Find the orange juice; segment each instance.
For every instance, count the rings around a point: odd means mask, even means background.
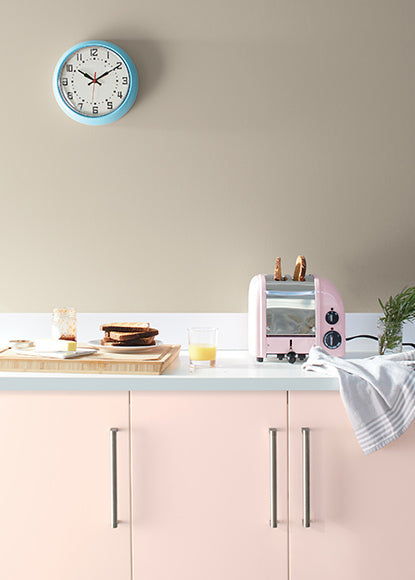
[[[194,343],[189,345],[189,356],[190,360],[199,361],[215,361],[216,357],[216,345],[212,344],[204,343]]]
[[[187,329],[188,335],[188,343],[190,366],[191,371],[197,368],[211,367],[215,367],[216,363],[216,349],[218,329],[213,327],[193,327]]]

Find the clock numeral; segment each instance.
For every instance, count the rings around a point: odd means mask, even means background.
[[[117,94],[118,97],[122,99],[123,98],[123,94],[120,90]]]
[[[93,106],[92,109],[93,114],[98,114],[98,106]]]
[[[90,51],[90,55],[93,56],[98,56],[98,49],[96,48],[91,48]]]
[[[79,105],[78,106],[81,111],[83,107],[83,103],[81,102],[77,104]]]
[[[123,85],[127,85],[128,83],[128,78],[126,77],[122,77],[122,83]]]
[[[67,86],[68,84],[68,79],[66,78],[62,78],[62,82],[61,80],[63,86]]]
[[[77,59],[78,61],[82,61],[82,53],[77,53]]]
[[[71,64],[67,64],[66,67],[67,72],[73,72],[73,65]]]
[[[109,59],[110,58],[110,54],[108,50],[107,53],[107,57],[105,58]]]
[[[73,93],[71,92],[69,92],[67,93],[68,99],[72,100],[73,98]]]
[[[112,110],[113,108],[113,103],[110,101],[108,101],[107,104],[107,109]]]
[[[118,61],[117,60],[116,66],[117,64],[116,68],[118,69],[122,68],[122,62]]]

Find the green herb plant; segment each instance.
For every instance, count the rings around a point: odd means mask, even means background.
[[[388,301],[384,303],[379,298],[378,300],[383,312],[379,320],[383,325],[383,331],[379,338],[379,353],[384,354],[386,350],[393,350],[398,347],[402,340],[402,328],[404,323],[415,320],[415,285],[403,290],[394,296],[389,297]]]

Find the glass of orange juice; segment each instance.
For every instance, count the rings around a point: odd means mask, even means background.
[[[211,327],[194,327],[187,329],[188,333],[188,344],[190,365],[191,369],[198,367],[215,367],[216,361],[216,350],[218,329]]]

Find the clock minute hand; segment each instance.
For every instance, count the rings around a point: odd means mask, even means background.
[[[93,81],[94,81],[94,80],[92,76],[87,73],[82,71],[78,69],[77,70],[77,71],[87,78]],[[97,82],[97,84],[101,85],[101,83],[100,83],[96,81],[94,82]],[[89,84],[91,84],[90,82]]]
[[[96,78],[95,82],[97,82],[103,77],[107,75],[113,71],[122,67],[121,66],[120,64],[116,66],[100,75],[100,76]],[[93,78],[91,83],[88,83],[88,85],[92,84],[93,81],[94,82]]]

